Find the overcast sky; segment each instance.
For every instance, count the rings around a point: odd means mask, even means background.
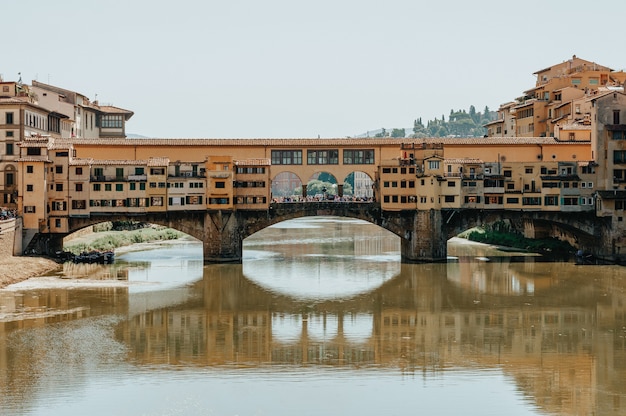
[[[381,128],[411,128],[415,118],[430,119],[474,105],[479,112],[487,105],[492,111],[535,85],[534,72],[569,59],[573,55],[619,70],[626,67],[623,1],[613,0],[528,0],[522,3],[499,0],[453,0],[443,1],[399,0],[106,0],[3,0],[0,9],[4,49],[0,69],[4,81],[17,80],[19,71],[25,84],[36,80],[79,92],[94,100],[134,111],[126,132],[152,137],[253,138],[328,138],[353,136]]]

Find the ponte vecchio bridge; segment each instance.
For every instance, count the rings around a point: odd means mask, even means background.
[[[26,240],[43,251],[59,250],[66,235],[95,223],[114,220],[134,220],[166,225],[203,240],[205,262],[241,261],[243,239],[257,231],[284,220],[311,215],[335,215],[362,219],[386,228],[401,238],[402,256],[405,261],[434,261],[446,259],[446,242],[452,235],[476,225],[505,220],[531,238],[554,235],[572,242],[575,246],[601,254],[611,254],[609,223],[596,215],[592,204],[581,204],[577,201],[591,201],[579,160],[591,160],[589,142],[558,142],[551,138],[464,139],[145,139],[73,139],[27,138],[20,143],[18,207],[23,216]],[[301,182],[297,197],[278,201],[271,192],[273,181],[284,172],[296,176]],[[337,186],[332,198],[311,198],[305,184],[322,173],[333,176]],[[373,198],[355,198],[345,193],[347,179],[354,172],[371,179]]]

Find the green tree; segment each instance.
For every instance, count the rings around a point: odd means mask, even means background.
[[[391,137],[396,138],[406,137],[406,133],[404,128],[400,129],[394,128],[391,133]]]

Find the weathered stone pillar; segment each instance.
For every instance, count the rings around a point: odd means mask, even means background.
[[[407,229],[404,236],[401,241],[401,250],[402,260],[408,262],[424,262],[443,261],[447,260],[447,235],[443,227],[441,210],[424,210],[422,211],[415,211],[412,221],[413,223],[411,229]]]
[[[307,196],[307,184],[302,184],[302,195],[305,199]]]
[[[343,189],[344,185],[343,184],[339,184],[337,185],[338,195],[339,197],[343,197]]]
[[[235,212],[221,211],[209,211],[205,214],[204,225],[203,247],[204,261],[206,263],[242,262],[242,238],[239,229],[237,216]]]

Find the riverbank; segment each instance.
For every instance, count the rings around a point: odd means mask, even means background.
[[[119,231],[85,232],[66,243],[66,249],[77,253],[86,250],[98,249],[102,250],[131,251],[135,247],[144,249],[149,242],[179,239],[183,234],[173,230],[145,228],[131,231]],[[26,280],[32,277],[42,276],[62,268],[62,265],[49,258],[33,256],[12,256],[12,248],[14,235],[12,230],[0,231],[0,288]]]
[[[14,230],[3,230],[0,234],[0,289],[11,284],[17,283],[32,277],[41,276],[58,269],[62,266],[48,258],[43,257],[25,256],[13,256],[13,250]]]

